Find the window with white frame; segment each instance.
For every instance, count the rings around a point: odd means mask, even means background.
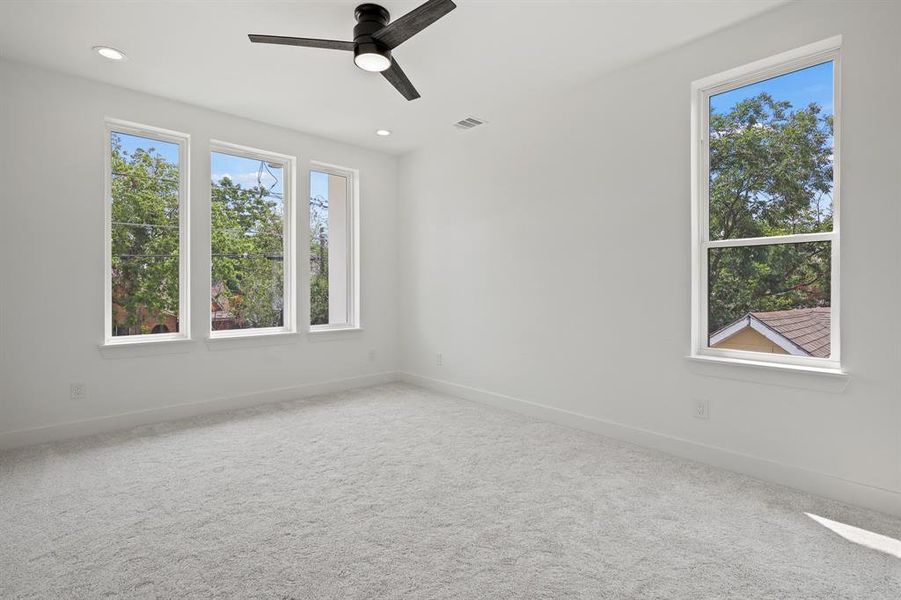
[[[695,178],[693,354],[839,369],[839,184],[839,40],[833,39],[695,83]]]
[[[106,123],[106,199],[105,206],[106,254],[105,285],[105,340],[107,344],[187,338],[188,334],[188,246],[187,239],[188,147],[189,135],[181,133],[110,119]]]
[[[294,330],[292,204],[294,161],[293,157],[214,141],[211,145],[211,337],[287,332]]]
[[[310,324],[312,330],[320,330],[353,328],[359,326],[358,312],[357,233],[356,216],[357,198],[355,171],[321,164],[315,164],[310,173]]]

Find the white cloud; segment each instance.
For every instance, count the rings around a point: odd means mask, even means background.
[[[277,181],[269,173],[264,171],[258,182],[258,171],[233,174],[228,173],[212,174],[212,180],[218,183],[222,178],[227,177],[237,184],[247,187],[256,187],[260,181],[267,188],[273,185]]]

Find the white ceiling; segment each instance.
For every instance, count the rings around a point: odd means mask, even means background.
[[[350,52],[252,44],[246,38],[248,32],[351,40],[355,2],[291,2],[198,0],[178,2],[140,1],[7,1],[0,2],[0,56],[62,71],[351,143],[397,153],[409,150],[439,136],[462,135],[451,124],[471,114],[492,121],[503,119],[503,106],[537,95],[559,93],[610,70],[694,39],[779,5],[783,0],[542,1],[456,0],[458,8],[395,50],[394,55],[423,97],[407,103],[381,76],[355,69]],[[90,48],[100,43],[123,49],[130,59],[117,64],[97,56]],[[388,1],[382,3],[396,19],[420,2]],[[377,128],[391,129],[395,134],[385,139],[373,134]]]

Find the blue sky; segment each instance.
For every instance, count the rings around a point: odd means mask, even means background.
[[[252,159],[216,152],[212,152],[211,157],[211,177],[214,182],[218,182],[223,176],[228,175],[235,183],[239,183],[244,187],[253,187],[257,185],[260,161]],[[118,138],[124,151],[132,155],[139,147],[147,150],[152,149],[168,161],[178,165],[179,148],[177,144],[169,142],[117,132],[112,134]],[[271,173],[264,169],[260,181],[267,188],[272,186],[272,193],[283,194],[283,168],[269,167]],[[327,198],[327,178],[323,173],[321,178],[316,178],[317,187],[313,190],[322,189],[321,194]]]
[[[260,165],[260,161],[218,152],[212,152],[211,157],[211,177],[214,182],[218,182],[223,176],[227,175],[236,183],[240,183],[243,187],[255,186]],[[138,148],[148,149],[152,148],[169,162],[178,163],[178,144],[121,133],[116,133],[120,140],[123,149],[131,155]],[[320,196],[328,200],[328,174],[316,171],[310,171],[310,178],[311,197]],[[267,187],[275,184],[272,191],[279,194],[283,193],[283,169],[269,167],[276,179],[264,170],[261,181]]]
[[[310,198],[320,197],[325,200],[325,205],[328,206],[329,194],[328,195],[329,181],[329,174],[312,170],[310,172]],[[328,226],[327,211],[316,206],[311,203],[310,207],[311,211],[310,217],[311,223],[318,223],[327,235]]]
[[[217,152],[211,152],[211,180],[216,183],[227,175],[233,182],[247,188],[261,184],[275,194],[279,195],[283,194],[283,181],[284,177],[283,168],[279,167],[269,166],[268,170],[264,167],[260,173],[261,161],[253,159]]]
[[[327,202],[328,198],[328,174],[316,171],[310,171],[310,195],[312,199],[318,196],[324,198]]]
[[[178,144],[123,133],[115,132],[113,136],[118,137],[121,143],[123,150],[132,155],[136,149],[141,148],[148,149],[152,148],[169,162],[178,164],[178,158],[179,148]]]
[[[767,92],[777,100],[788,100],[794,108],[802,108],[814,101],[822,107],[824,115],[831,115],[833,111],[833,65],[831,61],[719,94],[710,98],[710,111],[722,114],[727,112],[739,101],[756,96],[762,92]]]

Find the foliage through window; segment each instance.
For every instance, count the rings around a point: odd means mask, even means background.
[[[354,279],[353,174],[346,171],[322,168],[310,171],[310,326],[321,328],[354,326]]]
[[[184,331],[181,312],[185,281],[182,281],[181,220],[183,208],[183,157],[186,150],[186,139],[165,135],[158,138],[152,133],[130,127],[117,127],[110,125],[109,130],[109,184],[108,230],[110,245],[108,289],[107,339],[126,336],[170,334]]]
[[[796,356],[803,360],[837,358],[837,348],[833,348],[833,271],[837,249],[835,146],[835,76],[837,56],[830,54],[785,72],[770,72],[757,79],[743,79],[740,84],[714,85],[702,90],[706,128],[700,150],[705,154],[701,213],[707,220],[701,227],[700,256],[702,263],[702,348]]]
[[[286,179],[286,164],[279,159],[262,156],[246,156],[237,152],[213,151],[211,155],[212,190],[211,196],[211,326],[213,331],[283,328],[286,322],[286,280],[290,270],[286,268],[286,191],[290,186]]]

